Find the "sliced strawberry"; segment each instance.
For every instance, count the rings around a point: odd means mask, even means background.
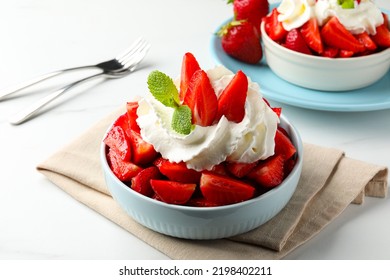
[[[122,181],[129,181],[140,172],[142,171],[142,168],[133,163],[126,161],[122,160],[120,155],[116,152],[116,150],[110,148],[108,153],[107,156],[108,161],[111,169],[117,178]]]
[[[182,62],[181,72],[180,83],[180,100],[183,101],[191,78],[195,72],[201,69],[196,59],[193,54],[188,52],[184,56]]]
[[[311,52],[304,39],[302,35],[298,29],[293,29],[287,33],[284,44],[281,44],[285,47],[291,50],[305,54],[311,55]]]
[[[319,27],[318,22],[315,18],[311,18],[301,27],[300,31],[308,47],[312,49],[314,51],[319,54],[321,54],[324,50]]]
[[[333,16],[322,28],[321,31],[321,35],[323,42],[329,46],[345,50],[351,51],[355,53],[363,52],[365,49],[364,45],[359,42],[340,22],[337,17]]]
[[[230,173],[229,173],[225,164],[226,163],[221,163],[217,165],[214,165],[210,172],[225,176],[230,176]]]
[[[201,173],[195,170],[187,168],[186,164],[183,162],[177,163],[171,162],[168,160],[161,157],[154,161],[154,163],[162,174],[166,176],[169,180],[184,183],[193,183],[198,184],[200,179]]]
[[[277,9],[278,8],[274,8],[265,18],[263,18],[265,26],[265,30],[268,36],[274,41],[279,42],[284,41],[285,37],[286,37],[288,32],[284,28],[281,22],[278,21],[278,17],[279,13]]]
[[[323,57],[334,58],[336,58],[339,54],[339,49],[337,48],[326,46],[324,46],[324,50],[322,54]]]
[[[247,177],[256,181],[261,187],[268,188],[272,188],[277,186],[283,182],[284,176],[284,166],[285,160],[283,154],[277,154],[263,161],[260,161],[256,167],[249,173]]]
[[[130,133],[130,142],[132,149],[132,162],[139,165],[147,165],[151,163],[156,158],[158,154],[155,150],[152,144],[149,143],[143,140],[140,134],[136,132],[131,130]]]
[[[212,207],[219,206],[219,204],[213,202],[206,199],[207,198],[201,197],[194,197],[196,198],[191,198],[187,203],[188,206],[199,207]]]
[[[359,41],[359,42],[363,44],[367,51],[368,50],[373,51],[377,49],[377,45],[375,43],[371,38],[369,34],[366,32],[362,32],[362,33],[354,35]]]
[[[236,59],[249,64],[257,64],[261,59],[263,55],[262,48],[260,40],[260,36],[253,24],[248,21],[233,21],[222,27],[218,34],[221,38],[221,44],[224,51],[230,56]]]
[[[269,4],[267,0],[233,0],[233,9],[235,16],[236,20],[247,20],[254,25],[258,32],[260,32],[260,25],[262,18],[268,14],[269,10]]]
[[[108,132],[106,136],[103,141],[110,149],[115,150],[116,153],[119,158],[124,161],[129,161],[131,156],[131,149],[128,138],[123,128],[119,125],[118,126],[118,121],[117,121]],[[118,119],[121,123],[125,117],[126,116],[122,116]]]
[[[280,128],[278,128],[275,135],[275,154],[282,154],[286,160],[294,156],[296,152],[296,148],[295,148],[287,134],[283,132]]]
[[[153,179],[149,181],[154,191],[158,196],[161,201],[171,204],[185,204],[190,199],[196,188],[196,184],[187,184],[176,182],[165,180],[159,180]]]
[[[248,79],[246,75],[240,70],[239,70],[230,82],[222,92],[218,100],[218,107],[217,120],[219,120],[222,115],[225,115],[228,120],[238,123],[241,122],[245,115],[245,103],[247,95],[248,87]]]
[[[251,172],[253,168],[257,165],[257,162],[249,163],[244,163],[230,162],[228,163],[227,164],[227,168],[231,174],[238,178],[242,178],[244,177]]]
[[[135,176],[131,179],[131,188],[137,192],[138,192],[146,196],[151,197],[154,193],[150,183],[151,178],[152,179],[160,179],[161,175],[157,167],[153,166],[146,168],[141,171]]]
[[[379,46],[383,48],[390,48],[390,31],[388,27],[388,20],[386,20],[387,17],[385,17],[385,21],[384,23],[376,28],[376,34],[371,36],[372,40]]]
[[[351,57],[355,54],[354,53],[353,51],[345,50],[339,50],[339,57],[342,58],[346,58]]]
[[[211,84],[206,72],[202,70],[198,70],[193,74],[188,87],[184,100],[183,104],[188,105],[192,112],[192,123],[198,125],[203,126],[207,126],[211,125],[214,121],[217,113],[217,103],[218,105],[217,97]]]
[[[208,172],[203,172],[201,177],[200,184],[200,189],[203,195],[209,202],[220,205],[224,205],[231,204],[247,200],[253,197],[255,192],[255,188],[254,187],[239,180],[236,180],[228,177],[222,176]]]
[[[284,169],[284,178],[288,176],[295,166],[296,162],[296,157],[293,157],[289,159],[285,162]]]
[[[138,102],[127,102],[127,112],[129,127],[132,130],[139,133],[140,131],[140,129],[137,122],[136,121],[138,117],[137,112],[138,106],[139,106]]]

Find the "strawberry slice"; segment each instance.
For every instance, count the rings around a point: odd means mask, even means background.
[[[284,176],[284,166],[285,160],[283,154],[277,154],[263,161],[260,161],[256,167],[247,175],[247,177],[254,180],[261,186],[265,188],[272,188],[277,186],[283,182]]]
[[[242,163],[234,162],[231,162],[227,163],[227,168],[231,174],[238,178],[242,178],[244,177],[251,172],[253,168],[257,165],[257,162],[249,163]]]
[[[154,165],[156,165],[160,172],[167,177],[168,177],[169,180],[184,183],[193,183],[198,184],[200,179],[201,173],[195,170],[187,168],[186,164],[183,162],[177,163],[171,162],[168,160],[161,157],[154,161]]]
[[[196,59],[193,54],[188,52],[189,53],[185,53],[184,58],[183,56],[182,64],[180,82],[180,93],[179,97],[181,101],[183,101],[191,78],[195,72],[201,69]]]
[[[282,45],[287,48],[291,50],[305,54],[311,55],[311,52],[309,48],[306,43],[304,38],[298,29],[293,29],[287,33],[285,41]]]
[[[291,158],[295,155],[296,151],[296,149],[287,135],[287,133],[283,133],[281,129],[279,128],[278,128],[275,135],[275,154],[282,154],[286,160]]]
[[[146,165],[151,164],[158,154],[155,150],[152,144],[149,143],[143,140],[140,134],[132,130],[130,130],[130,142],[132,150],[132,162],[133,162],[138,165]]]
[[[373,51],[377,49],[377,46],[370,36],[367,32],[362,32],[362,33],[354,35],[359,41],[359,42],[363,44],[367,51],[368,50]]]
[[[311,18],[301,27],[300,31],[308,47],[310,48],[317,53],[320,54],[323,52],[323,45],[320,33],[318,22],[315,18]]]
[[[329,46],[334,47],[339,49],[351,51],[355,53],[363,52],[365,49],[364,45],[359,42],[340,22],[337,17],[333,16],[322,28],[321,31],[321,35],[323,42]]]
[[[205,71],[199,70],[192,75],[187,91],[185,95],[183,104],[188,105],[192,112],[192,123],[197,125],[204,126],[210,126],[214,122],[217,112],[217,107],[218,103],[216,95],[208,77]]]
[[[176,182],[165,180],[150,179],[150,183],[152,188],[157,195],[159,200],[171,204],[177,204],[182,205],[186,203],[190,199],[196,188],[196,184],[187,184]]]
[[[200,189],[204,197],[211,203],[221,205],[226,205],[235,203],[247,200],[253,197],[256,189],[252,186],[241,181],[209,172],[203,172],[201,177],[200,184]]]
[[[385,17],[385,22],[381,25],[376,28],[376,34],[371,36],[372,40],[379,46],[385,48],[390,48],[390,31],[388,27],[388,21],[386,15]]]
[[[161,175],[157,167],[153,166],[146,168],[141,171],[135,176],[131,179],[131,188],[137,192],[146,196],[151,197],[154,193],[150,183],[151,178],[152,179],[160,179]]]
[[[284,41],[285,38],[288,32],[284,28],[282,23],[278,21],[278,17],[279,13],[277,9],[278,8],[274,8],[265,18],[263,18],[265,26],[265,30],[268,36],[274,41],[279,42]]]
[[[223,114],[229,120],[237,123],[241,122],[245,115],[245,103],[247,95],[248,87],[248,79],[246,75],[240,70],[239,70],[230,82],[222,92],[218,100],[218,107],[217,120],[219,120]]]
[[[127,114],[128,118],[129,128],[134,131],[140,133],[140,129],[137,122],[136,121],[138,117],[137,112],[138,106],[139,106],[138,102],[127,102],[126,106],[127,110]]]
[[[339,54],[339,49],[337,48],[326,46],[324,46],[324,50],[322,54],[323,57],[334,58],[336,58]]]
[[[125,182],[129,181],[140,172],[142,171],[142,168],[131,162],[126,161],[122,160],[120,154],[118,154],[116,150],[110,148],[107,157],[110,167],[113,172],[118,179]]]
[[[122,127],[127,119],[127,115],[122,115],[113,125],[111,129],[108,132],[106,136],[103,141],[110,149],[115,150],[116,155],[119,156],[120,159],[124,161],[129,161],[131,156],[131,148],[126,133]]]

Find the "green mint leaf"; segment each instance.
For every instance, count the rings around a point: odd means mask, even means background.
[[[172,117],[172,121],[171,125],[172,127],[177,133],[187,135],[191,132],[192,128],[192,113],[190,108],[186,105],[181,105],[183,106],[176,107]]]
[[[178,91],[173,81],[170,77],[163,73],[157,70],[150,72],[147,82],[148,87],[153,96],[159,101],[166,106],[170,107],[175,108],[180,105],[179,95]]]
[[[338,4],[341,5],[342,8],[345,9],[353,9],[354,7],[354,0],[338,0]]]

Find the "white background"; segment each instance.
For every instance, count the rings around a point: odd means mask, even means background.
[[[215,29],[224,21],[232,16],[232,8],[223,0],[200,0],[194,1],[172,0],[156,1],[114,0],[8,0],[0,3],[0,90],[44,73],[63,68],[98,62],[112,57],[124,49],[137,37],[143,36],[153,45],[140,70],[123,79],[92,83],[83,91],[74,91],[54,104],[42,115],[20,126],[12,126],[7,122],[7,118],[34,100],[44,96],[43,92],[35,91],[27,95],[22,95],[0,103],[0,259],[11,260],[54,259],[91,260],[108,259],[168,259],[165,255],[145,244],[121,228],[72,198],[51,183],[35,169],[36,165],[68,143],[109,113],[146,90],[146,79],[149,72],[158,69],[174,77],[179,75],[182,56],[187,51],[194,53],[202,67],[206,69],[214,66],[209,50],[209,43]],[[381,165],[390,166],[390,110],[351,113],[314,111],[276,103],[271,100],[272,106],[283,106],[283,112],[300,131],[303,141],[343,149],[349,157]],[[352,205],[335,221],[314,238],[287,256],[288,259],[390,259],[390,199],[376,199],[370,198],[361,206]],[[390,10],[390,0],[377,0],[379,5]]]

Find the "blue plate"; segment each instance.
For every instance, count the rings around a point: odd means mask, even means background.
[[[217,64],[221,64],[234,72],[241,70],[253,80],[259,84],[264,97],[271,100],[299,107],[327,111],[342,111],[346,112],[367,111],[381,110],[390,108],[390,71],[380,80],[373,85],[358,90],[335,92],[318,91],[300,87],[285,81],[280,78],[272,72],[264,58],[259,64],[254,65],[246,64],[232,58],[225,53],[221,46],[220,38],[214,35],[211,39],[211,53]]]

